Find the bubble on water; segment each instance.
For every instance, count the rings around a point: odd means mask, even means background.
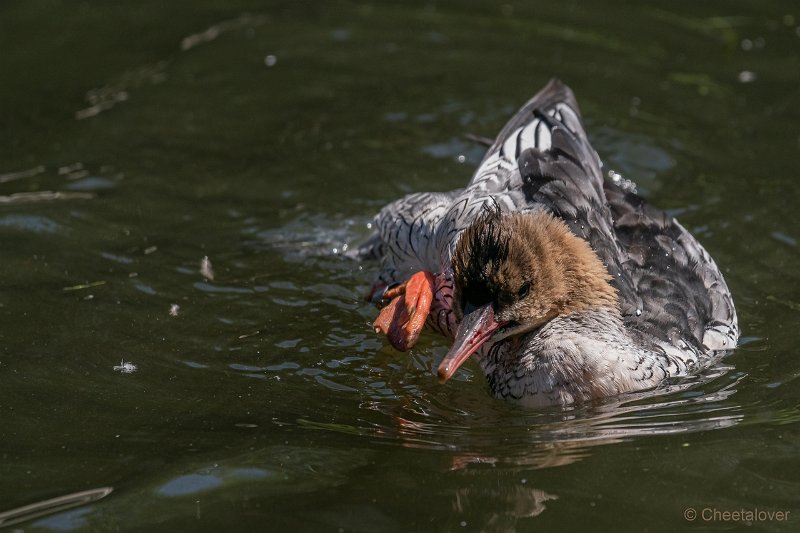
[[[466,161],[466,157],[463,155],[458,155],[457,157],[457,161],[460,163],[464,163]]]
[[[636,184],[632,181],[623,177],[622,175],[612,169],[608,171],[607,176],[611,179],[613,183],[617,185],[625,191],[635,193],[637,192],[637,188]]]
[[[277,61],[277,57],[274,55],[270,54],[265,57],[264,62],[267,67],[272,67],[276,65]]]
[[[744,39],[740,42],[740,46],[742,50],[748,51],[753,49],[753,42],[749,39]]]
[[[756,80],[756,75],[754,72],[745,70],[740,72],[737,77],[738,81],[741,83],[750,83]]]

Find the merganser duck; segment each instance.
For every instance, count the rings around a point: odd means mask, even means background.
[[[673,217],[647,204],[625,180],[603,179],[600,159],[588,141],[572,90],[557,80],[552,80],[511,118],[492,144],[466,188],[449,192],[411,194],[384,207],[374,220],[375,234],[359,248],[358,256],[379,259],[382,269],[369,298],[386,303],[374,324],[375,332],[386,334],[392,346],[403,351],[413,347],[425,325],[454,339],[438,370],[440,383],[449,380],[460,366],[475,354],[494,396],[530,405],[572,404],[656,387],[668,378],[693,374],[707,367],[736,346],[739,331],[732,297],[717,265],[703,247]]]

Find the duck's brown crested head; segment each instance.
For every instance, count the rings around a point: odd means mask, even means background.
[[[487,210],[464,232],[456,246],[453,261],[456,292],[456,314],[492,303],[498,320],[514,320],[518,322],[542,322],[561,314],[584,311],[597,306],[617,307],[617,295],[610,282],[608,271],[586,241],[573,235],[564,222],[545,212],[503,214],[496,210]]]
[[[617,292],[610,283],[611,277],[606,268],[586,241],[574,235],[563,221],[546,212],[504,214],[496,210],[485,210],[462,234],[454,250],[453,267],[455,284],[454,303],[456,314],[461,321],[454,345],[439,368],[440,381],[448,379],[462,363],[484,343],[535,330],[557,316],[583,312],[602,307],[618,312]]]

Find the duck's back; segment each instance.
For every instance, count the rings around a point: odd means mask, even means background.
[[[684,349],[683,342],[689,342],[706,353],[734,349],[739,335],[737,317],[731,295],[718,266],[698,241],[673,217],[653,207],[638,195],[607,182],[605,191],[613,219],[615,238],[622,252],[619,277],[627,281],[620,284],[620,293],[626,325],[638,332]]]
[[[602,177],[600,160],[586,137],[577,103],[570,89],[555,79],[521,108],[502,129],[465,189],[442,193],[415,193],[386,206],[375,219],[377,234],[362,251],[378,257],[382,263],[381,282],[389,284],[403,281],[418,269],[438,272],[447,268],[459,235],[488,204],[503,211],[548,211],[565,221],[574,234],[587,240],[613,276],[626,326],[647,348],[663,350],[669,355],[695,354],[690,363],[707,353],[734,348],[738,337],[736,313],[723,276],[707,252],[673,217],[648,205],[641,197]]]
[[[575,234],[587,240],[609,270],[618,293],[624,322],[635,338],[649,348],[658,347],[679,358],[691,352],[699,356],[735,348],[739,333],[735,308],[724,278],[710,255],[675,218],[649,204],[634,192],[610,179],[604,179],[598,157],[588,142],[581,123],[562,121],[534,109],[532,113],[548,123],[551,137],[551,148],[544,151],[533,149],[520,152],[518,162],[526,198],[530,204],[543,207],[564,220]],[[571,97],[571,92],[561,84],[556,84]]]

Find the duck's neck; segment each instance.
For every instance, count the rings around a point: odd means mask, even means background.
[[[490,387],[496,396],[508,399],[515,399],[531,405],[570,404],[656,386],[669,375],[669,362],[665,356],[644,349],[636,344],[624,326],[617,310],[609,307],[600,307],[590,311],[558,316],[536,331],[495,344],[478,356]]]

